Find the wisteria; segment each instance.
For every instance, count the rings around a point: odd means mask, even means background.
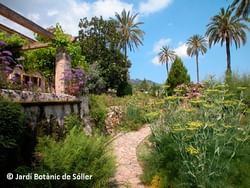
[[[85,74],[83,70],[79,68],[73,68],[71,69],[65,70],[63,79],[66,83],[66,90],[68,94],[75,95],[79,95],[83,92],[85,81]]]
[[[5,74],[9,74],[12,70],[12,68],[16,65],[15,61],[14,61],[12,56],[13,56],[12,52],[11,52],[7,50],[5,50],[5,49],[7,45],[2,41],[0,41],[0,66],[1,72]]]

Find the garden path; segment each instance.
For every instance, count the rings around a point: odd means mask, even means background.
[[[115,175],[115,180],[117,183],[119,188],[131,187],[132,188],[144,188],[143,184],[140,181],[139,177],[142,173],[142,169],[138,162],[136,154],[136,149],[138,145],[142,142],[144,138],[151,134],[151,130],[149,126],[147,125],[137,131],[131,132],[126,133],[116,138],[113,142],[114,149],[116,157],[117,165],[117,171]]]

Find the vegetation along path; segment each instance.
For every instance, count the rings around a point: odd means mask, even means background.
[[[117,160],[117,171],[115,176],[115,180],[119,186],[120,187],[122,187],[143,188],[144,187],[141,183],[139,177],[142,173],[142,169],[138,162],[136,154],[136,149],[140,142],[149,135],[151,134],[151,131],[149,126],[148,125],[137,131],[131,132],[130,132],[120,136],[113,141],[114,149]]]

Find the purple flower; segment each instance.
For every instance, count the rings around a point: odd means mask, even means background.
[[[2,41],[0,41],[0,47],[6,46],[6,43]]]
[[[9,55],[7,56],[12,56],[13,55],[12,52],[8,51],[4,50],[6,51],[2,51],[2,54]]]
[[[12,70],[13,69],[8,66],[5,66],[4,70],[8,72],[11,72]]]
[[[23,65],[19,64],[17,64],[16,67],[22,69],[23,69]]]

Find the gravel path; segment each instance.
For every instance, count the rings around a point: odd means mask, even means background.
[[[143,173],[141,167],[138,162],[136,155],[136,149],[140,142],[149,135],[151,134],[150,126],[146,126],[135,132],[130,132],[120,136],[113,141],[113,144],[116,157],[117,161],[117,171],[115,176],[115,180],[117,183],[119,188],[123,188],[127,187],[134,188],[144,188],[144,187],[140,182],[139,176]]]

